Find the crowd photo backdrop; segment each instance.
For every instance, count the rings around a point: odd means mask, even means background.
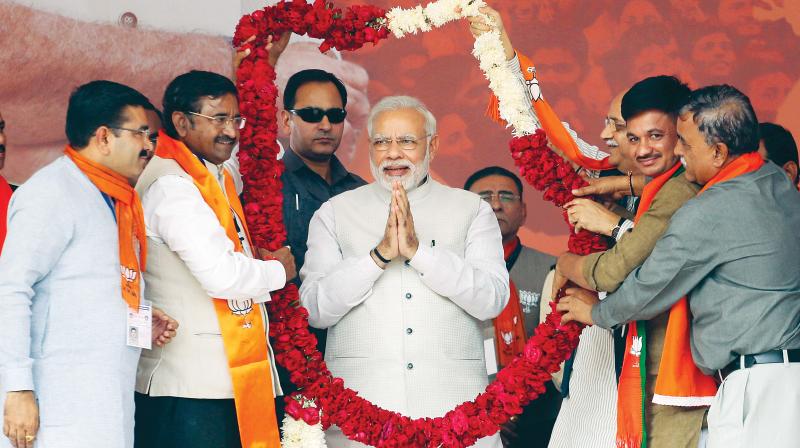
[[[599,135],[611,98],[645,76],[674,73],[693,87],[723,83],[733,84],[750,96],[760,121],[774,121],[800,137],[800,1],[786,0],[488,0],[502,14],[516,49],[533,59],[543,93],[560,116],[587,141],[603,148]],[[63,130],[67,99],[74,87],[93,79],[111,79],[139,89],[159,108],[165,85],[177,75],[194,68],[231,75],[231,37],[240,16],[275,2],[246,0],[219,2],[212,0],[70,0],[1,0],[0,110],[7,124],[7,158],[1,174],[13,184],[23,183],[33,172],[60,155],[66,142]],[[470,52],[473,41],[466,22],[447,25],[445,29],[397,40],[391,39],[349,54],[319,53],[315,41],[295,36],[277,66],[279,90],[293,73],[304,68],[320,68],[333,72],[345,82],[350,96],[345,134],[338,155],[347,167],[370,180],[365,127],[370,105],[385,95],[408,94],[421,98],[433,111],[439,122],[440,152],[432,164],[433,176],[447,184],[460,187],[471,173],[485,166],[498,165],[514,169],[507,146],[511,133],[485,117],[489,88]],[[558,210],[543,201],[538,193],[527,189],[528,220],[521,234],[524,244],[555,255],[565,249],[567,234]],[[385,8],[419,4],[410,0],[371,0],[371,4]],[[363,2],[339,0],[334,5],[342,7]]]

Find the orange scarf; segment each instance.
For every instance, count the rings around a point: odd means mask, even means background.
[[[596,170],[606,170],[615,168],[609,163],[608,158],[597,160],[587,157],[582,154],[577,144],[546,100],[541,96],[534,99],[532,104],[542,128],[545,132],[550,143],[573,162],[587,169]],[[527,57],[521,53],[517,52],[522,72],[527,82],[538,85],[533,62]],[[499,102],[497,97],[492,94],[485,114],[495,121],[505,125],[505,123],[499,115]]]
[[[245,315],[234,314],[225,299],[214,299],[214,303],[222,335],[232,381],[242,447],[271,448],[280,446],[280,437],[277,422],[273,392],[272,371],[268,352],[266,331],[262,319],[260,306],[255,306]],[[236,214],[244,228],[248,241],[251,241],[245,221],[241,203],[236,193],[235,185],[229,173],[224,171],[225,192],[201,161],[181,142],[171,138],[160,130],[156,152],[157,157],[175,160],[185,172],[190,175],[205,201],[215,214],[238,253],[243,251],[232,213]]]
[[[717,387],[715,379],[702,373],[695,364],[691,354],[690,339],[691,316],[687,297],[683,296],[670,310],[662,355],[655,387],[653,402],[662,405],[695,407],[710,405],[716,393]],[[647,447],[645,419],[646,338],[644,321],[629,325],[625,354],[618,390],[618,414],[617,447]],[[757,153],[748,153],[736,159],[718,173],[700,190],[699,194],[716,184],[759,169],[765,163]],[[679,163],[655,179],[645,187],[636,217],[636,222],[650,206],[655,195],[679,168]]]
[[[144,217],[142,207],[137,193],[124,177],[109,169],[86,158],[69,146],[65,147],[65,154],[101,192],[109,196],[115,200],[115,213],[118,230],[118,236],[122,297],[131,309],[138,310],[141,296],[141,274],[146,266],[146,243]],[[137,248],[139,254],[137,258]]]
[[[0,175],[0,254],[2,254],[2,249],[7,230],[6,227],[8,205],[12,194],[12,190],[6,180]]]
[[[495,343],[498,355],[498,362],[501,368],[507,365],[519,354],[523,352],[526,341],[526,334],[524,326],[524,320],[518,291],[513,281],[510,277],[510,273],[511,267],[508,267],[509,273],[509,279],[510,297],[507,305],[500,314],[494,319],[495,337]],[[504,257],[507,263],[511,255],[520,247],[521,250],[519,238],[515,238],[512,242],[504,245]]]

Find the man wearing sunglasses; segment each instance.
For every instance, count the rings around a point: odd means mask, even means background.
[[[343,83],[333,74],[319,69],[307,69],[294,74],[288,81],[283,93],[283,107],[279,119],[284,133],[289,135],[289,148],[283,158],[286,168],[282,177],[284,198],[284,215],[288,237],[288,243],[292,249],[298,271],[302,268],[305,258],[309,221],[318,208],[333,196],[356,188],[366,183],[361,177],[347,171],[335,154],[340,145],[345,124],[347,99],[347,92]]]
[[[287,232],[287,242],[295,259],[297,271],[301,269],[305,261],[309,223],[312,217],[322,204],[340,193],[354,189],[365,184],[363,179],[347,170],[335,154],[341,143],[346,117],[347,92],[344,85],[334,74],[318,69],[305,69],[290,77],[283,93],[283,109],[280,113],[279,122],[284,134],[289,135],[289,148],[285,152],[283,159],[286,169],[282,175],[284,220]],[[288,371],[279,366],[281,383],[287,394],[296,389],[289,379]],[[312,329],[318,340],[318,347],[324,354],[327,331]],[[284,402],[280,399],[277,405],[279,422],[283,418]]]
[[[273,395],[280,392],[268,339],[267,317],[263,302],[270,300],[270,292],[281,288],[295,276],[294,261],[287,247],[273,253],[252,246],[238,196],[237,173],[228,166],[245,120],[240,116],[236,88],[228,78],[211,72],[193,71],[179,76],[170,83],[164,95],[164,127],[158,137],[158,151],[136,185],[142,198],[150,259],[144,275],[148,285],[148,298],[185,322],[187,330],[168,349],[145,351],[139,365],[137,380],[135,443],[137,447],[153,448],[179,446],[226,448],[245,446],[279,446]]]

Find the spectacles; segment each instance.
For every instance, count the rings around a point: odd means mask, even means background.
[[[496,196],[501,203],[508,204],[514,203],[520,200],[522,196],[507,192],[492,193],[494,192],[482,192],[478,194],[483,200],[491,204]]]
[[[345,109],[341,108],[337,108],[323,109],[315,107],[305,107],[307,108],[292,109],[288,111],[298,116],[304,121],[310,123],[320,123],[326,115],[330,123],[335,124],[341,123],[345,120],[347,113]]]
[[[155,146],[157,139],[157,133],[153,133],[148,129],[135,129],[120,127],[109,127],[109,129],[121,131],[128,131],[143,136],[145,140],[149,140],[152,145]]]
[[[231,124],[234,128],[240,130],[244,128],[246,121],[245,117],[238,116],[234,117],[222,116],[211,116],[189,111],[191,112],[186,112],[189,114],[202,117],[208,119],[218,128],[223,128],[227,125]]]
[[[376,151],[388,151],[394,141],[401,149],[409,151],[414,150],[417,148],[419,142],[426,139],[431,135],[426,135],[425,137],[419,138],[412,136],[403,136],[395,138],[383,137],[376,137],[369,142]]]

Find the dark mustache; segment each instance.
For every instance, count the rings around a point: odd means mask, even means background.
[[[0,153],[5,153],[6,149],[5,145],[3,144],[4,145],[0,145]]]
[[[216,143],[226,144],[235,143],[236,139],[224,136],[220,136],[222,137],[217,137],[215,140]]]

